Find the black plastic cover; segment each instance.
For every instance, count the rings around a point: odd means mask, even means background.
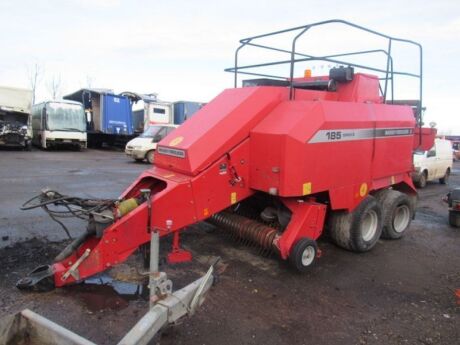
[[[332,68],[329,73],[329,78],[338,82],[348,82],[353,80],[354,74],[354,68],[352,67],[345,67],[341,66],[337,68]]]

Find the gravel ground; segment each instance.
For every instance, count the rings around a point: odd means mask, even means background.
[[[380,241],[372,252],[361,254],[350,253],[336,247],[324,239],[319,242],[324,254],[316,266],[306,274],[297,274],[275,257],[266,258],[256,255],[254,250],[234,242],[218,230],[209,234],[207,224],[197,224],[184,233],[183,244],[195,254],[193,263],[164,268],[177,287],[181,287],[204,272],[211,258],[221,256],[219,282],[212,289],[201,310],[193,317],[163,331],[156,341],[165,344],[448,344],[460,344],[460,307],[456,305],[454,290],[460,288],[460,230],[449,227],[447,220],[447,208],[440,198],[452,187],[460,186],[460,164],[456,163],[449,186],[431,183],[421,191],[415,220],[404,238],[397,241]],[[0,268],[0,316],[29,308],[99,344],[115,344],[147,310],[144,281],[135,271],[142,267],[140,255],[135,255],[125,264],[108,272],[108,276],[120,281],[130,281],[138,293],[115,292],[111,287],[88,284],[59,289],[45,293],[27,293],[14,288],[16,280],[41,263],[49,263],[65,244],[65,233],[40,210],[24,212],[18,210],[22,203],[45,187],[55,188],[65,194],[109,198],[116,198],[147,165],[132,162],[121,153],[107,150],[88,150],[83,152],[47,151],[0,151]],[[78,234],[84,227],[83,223],[71,222],[72,235]],[[161,249],[167,250],[165,242]]]

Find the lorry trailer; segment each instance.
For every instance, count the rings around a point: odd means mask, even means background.
[[[226,70],[234,74],[234,88],[224,90],[168,136],[158,143],[154,164],[137,178],[117,200],[86,200],[66,196],[54,191],[44,191],[23,208],[45,207],[49,213],[53,208],[70,207],[88,220],[87,231],[68,246],[51,265],[40,267],[18,283],[19,288],[59,287],[78,282],[124,261],[155,234],[160,237],[173,236],[173,244],[167,260],[171,263],[191,260],[191,254],[180,247],[179,235],[188,225],[201,221],[207,221],[247,243],[258,246],[264,252],[273,252],[301,272],[308,270],[322,256],[317,239],[327,231],[333,242],[346,250],[364,252],[371,250],[380,238],[400,239],[408,229],[415,212],[416,190],[411,179],[413,150],[418,149],[426,150],[433,146],[435,129],[422,128],[422,46],[415,42],[386,35],[343,20],[330,20],[242,39],[235,53],[235,66]],[[339,25],[379,37],[387,42],[385,49],[316,56],[296,49],[296,44],[308,31],[331,25]],[[415,78],[419,83],[415,113],[411,105],[395,104],[393,89],[395,76]],[[415,48],[419,61],[416,72],[394,70],[391,46],[395,42]],[[240,65],[241,53],[248,47],[279,52],[286,55],[286,59],[255,65]],[[328,75],[312,76],[308,71],[297,77],[296,67],[314,61],[323,61],[339,65],[330,69]],[[386,57],[385,67],[381,67],[352,63],[351,58],[376,52]],[[275,38],[283,34],[292,34],[289,50],[261,43],[260,39]],[[290,73],[286,76],[270,75],[257,69],[277,65],[287,65]],[[238,75],[259,76],[245,82],[243,87],[238,87]]]
[[[174,124],[179,125],[181,124],[190,118],[200,109],[205,105],[204,103],[189,101],[176,101],[178,102],[174,102]]]
[[[84,107],[87,119],[87,126],[88,146],[93,147],[101,147],[104,142],[110,145],[118,143],[124,144],[134,137],[131,103],[128,97],[121,95],[116,95],[111,89],[81,89],[71,94],[64,96],[63,99],[70,100],[82,103]]]

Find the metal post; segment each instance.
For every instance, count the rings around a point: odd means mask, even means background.
[[[154,301],[154,295],[156,295],[156,282],[155,278],[158,276],[159,270],[159,236],[158,231],[151,231],[150,256],[150,272],[149,276],[150,298],[150,307],[153,307]]]
[[[310,26],[306,26],[300,33],[296,35],[292,42],[291,58],[290,65],[290,82],[289,99],[292,100],[293,98],[293,85],[294,71],[294,67],[296,51],[296,42],[299,37],[303,35],[306,31],[310,29]]]
[[[152,230],[151,223],[152,219],[151,196],[151,189],[141,189],[140,191],[146,200],[148,213],[147,216],[147,232],[149,232],[151,236],[150,245],[150,256],[149,279],[149,286],[150,292],[149,305],[151,309],[155,304],[157,291],[157,281],[159,274],[159,235],[158,231],[154,229]]]

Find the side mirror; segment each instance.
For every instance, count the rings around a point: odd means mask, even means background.
[[[436,155],[436,151],[432,150],[431,150],[427,152],[427,158],[430,157],[435,157]]]

